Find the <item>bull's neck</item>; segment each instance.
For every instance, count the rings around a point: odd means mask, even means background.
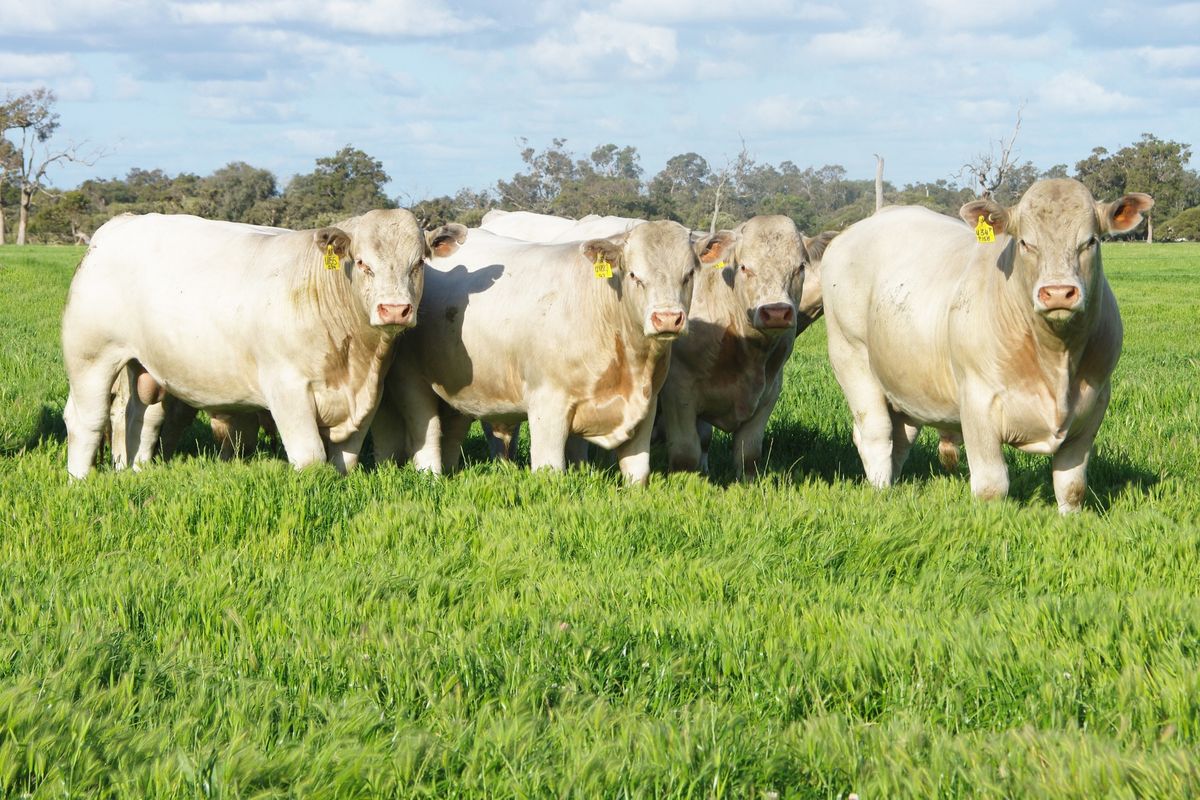
[[[1101,299],[1099,290],[1103,282],[1103,276],[1098,259],[1091,286],[1085,287],[1085,309],[1065,323],[1053,323],[1037,312],[1032,304],[1036,277],[1019,269],[1015,259],[1016,240],[1012,238],[1003,251],[992,274],[996,289],[995,296],[1000,298],[995,312],[1000,319],[1001,329],[1024,337],[1031,333],[1040,351],[1050,357],[1043,367],[1052,365],[1054,371],[1064,370],[1068,376],[1076,372],[1091,331],[1094,327]]]

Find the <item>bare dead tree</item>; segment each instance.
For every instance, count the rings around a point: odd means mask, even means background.
[[[1018,136],[1022,120],[1024,102],[1017,111],[1015,124],[1012,133],[1007,140],[1003,139],[992,143],[987,152],[978,154],[974,159],[962,166],[955,176],[959,180],[969,178],[975,187],[979,197],[987,199],[992,198],[1009,177],[1016,164],[1014,153],[1014,146]]]
[[[884,161],[883,157],[878,154],[874,154],[877,160],[875,178],[875,209],[877,213],[882,208],[884,203],[883,190],[883,181]]]
[[[59,163],[74,162],[92,166],[103,155],[98,150],[86,156],[81,154],[82,144],[72,143],[60,148],[51,147],[49,141],[59,126],[59,115],[52,109],[57,97],[50,89],[40,88],[15,96],[9,95],[0,107],[0,136],[4,136],[10,131],[18,131],[19,141],[8,142],[9,155],[5,162],[6,171],[14,177],[19,190],[19,206],[16,244],[25,245],[29,216],[35,196],[45,191],[45,177],[50,168]]]
[[[742,147],[736,159],[728,160],[723,168],[715,173],[717,180],[714,197],[714,204],[710,222],[710,235],[716,231],[717,220],[720,212],[723,194],[732,181],[736,180],[745,172],[752,161],[746,145],[744,137],[740,137]]]

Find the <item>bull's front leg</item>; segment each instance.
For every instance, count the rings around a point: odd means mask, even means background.
[[[531,398],[529,410],[530,464],[532,470],[547,468],[561,471],[565,469],[565,448],[570,431],[566,400],[556,394],[547,393]]]
[[[262,388],[284,446],[289,462],[297,469],[326,461],[326,447],[318,426],[315,401],[308,381],[299,378],[278,377],[264,380]]]
[[[686,391],[676,391],[674,386],[667,385],[660,394],[660,400],[667,447],[668,467],[669,471],[697,471],[701,468],[702,456],[702,445],[697,426],[697,413],[695,393]]]
[[[740,481],[754,480],[759,474],[762,464],[762,445],[766,427],[782,389],[782,371],[780,371],[762,397],[757,408],[752,416],[740,425],[733,435],[733,450],[735,474]]]
[[[648,484],[650,471],[650,447],[655,417],[656,403],[651,401],[648,415],[639,425],[631,438],[616,448],[618,466],[628,485],[644,486]]]
[[[1094,440],[1110,399],[1110,386],[1106,385],[1100,393],[1085,426],[1062,444],[1052,459],[1052,478],[1059,512],[1063,514],[1080,512],[1086,493],[1086,473]]]
[[[980,499],[989,500],[1004,498],[1008,494],[1009,478],[1000,435],[994,424],[990,413],[994,394],[985,387],[965,390],[960,401],[962,431],[970,477],[972,493]]]

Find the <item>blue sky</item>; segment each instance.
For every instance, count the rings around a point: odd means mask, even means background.
[[[895,183],[953,177],[963,163],[1011,133],[1018,108],[1023,108],[1017,155],[1042,167],[1075,163],[1098,145],[1114,150],[1148,133],[1200,146],[1200,3],[1061,2],[1016,0],[994,5],[932,0],[911,3],[643,0],[482,3],[445,0],[273,0],[162,2],[141,0],[0,0],[0,93],[46,85],[58,93],[62,141],[84,141],[108,153],[93,167],[65,166],[50,175],[53,184],[69,187],[88,177],[122,176],[133,166],[205,174],[238,159],[273,170],[281,181],[312,169],[314,160],[350,143],[381,159],[393,180],[389,193],[408,201],[491,184],[520,170],[520,138],[539,148],[560,136],[581,156],[604,142],[636,146],[648,177],[675,154],[695,151],[719,168],[745,147],[758,161],[814,166],[842,164],[852,177],[872,177],[875,152],[885,156],[887,178]]]

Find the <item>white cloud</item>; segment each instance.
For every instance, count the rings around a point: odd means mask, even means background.
[[[7,32],[18,31],[25,33],[55,33],[71,31],[87,31],[97,27],[108,29],[120,27],[128,27],[128,23],[147,25],[157,16],[155,3],[150,0],[57,0],[52,3],[32,3],[25,0],[0,0],[0,17]]]
[[[329,30],[351,32],[376,36],[436,36],[474,31],[492,25],[491,21],[481,17],[467,18],[460,17],[435,0],[281,0],[248,0],[241,2],[212,1],[194,3],[176,2],[171,4],[172,16],[181,23],[201,25],[261,25],[300,24],[322,31]]]
[[[51,53],[39,54],[0,53],[0,81],[47,81],[53,78],[71,74],[77,70],[77,64],[74,58],[67,54],[55,54]]]
[[[855,62],[892,60],[909,52],[911,47],[910,43],[899,31],[881,27],[868,27],[848,31],[817,34],[810,41],[805,51],[811,57],[834,62]]]
[[[1144,47],[1133,50],[1134,55],[1143,62],[1145,66],[1153,70],[1168,71],[1190,71],[1200,69],[1200,46],[1190,46],[1164,47]]]
[[[936,27],[955,29],[968,28],[979,31],[1015,25],[1026,28],[1031,20],[1035,20],[1053,7],[1055,0],[1007,0],[1002,8],[962,2],[961,0],[920,0],[925,22]]]
[[[1139,101],[1120,92],[1107,89],[1089,78],[1074,72],[1060,72],[1042,84],[1038,91],[1038,98],[1042,104],[1059,112],[1087,114],[1099,114],[1129,111],[1138,107]]]
[[[553,76],[580,79],[608,75],[616,71],[628,77],[641,78],[657,78],[673,68],[679,58],[675,32],[667,27],[628,22],[584,11],[576,19],[569,33],[551,33],[531,45],[530,54],[535,62]]]
[[[815,3],[799,2],[792,0],[744,0],[734,3],[703,2],[699,0],[618,0],[606,10],[614,16],[629,20],[662,23],[682,23],[727,20],[742,20],[750,16],[757,20],[770,19],[786,19],[812,21],[838,21],[845,18],[845,14],[836,5]]]

